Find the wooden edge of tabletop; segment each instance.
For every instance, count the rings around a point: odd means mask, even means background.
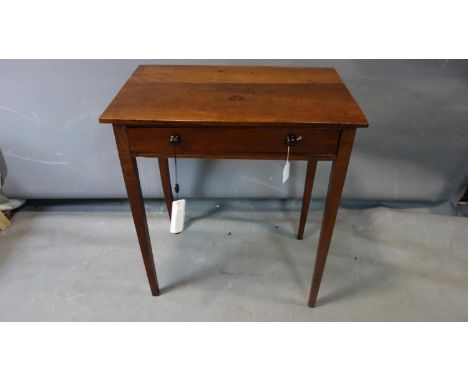
[[[189,127],[195,128],[198,127],[247,127],[288,127],[297,128],[301,127],[322,128],[366,128],[369,126],[368,122],[364,124],[343,124],[323,122],[305,123],[270,122],[222,122],[217,121],[213,122],[201,121],[173,121],[135,120],[129,120],[100,117],[98,123],[105,124],[123,125],[127,127],[158,127],[162,128]]]

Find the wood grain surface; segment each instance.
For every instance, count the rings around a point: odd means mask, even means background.
[[[313,127],[319,126],[346,127],[367,127],[368,123],[361,110],[335,70],[330,68],[258,67],[205,66],[139,66],[101,116],[99,122],[130,125],[135,124],[189,125],[238,126],[292,126],[301,125]]]

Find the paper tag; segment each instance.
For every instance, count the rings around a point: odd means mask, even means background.
[[[185,199],[179,199],[181,200],[173,201],[172,206],[171,220],[170,227],[170,232],[173,233],[178,233],[182,232],[184,228],[185,210],[185,203],[186,203]]]
[[[290,172],[290,162],[288,161],[287,160],[283,169],[283,173],[282,182],[284,183],[288,180]]]

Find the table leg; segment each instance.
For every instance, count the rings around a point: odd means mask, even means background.
[[[165,202],[167,207],[169,218],[171,218],[172,208],[173,197],[170,178],[170,174],[168,162],[168,157],[158,157],[158,161],[161,180],[162,187],[164,195]]]
[[[323,273],[333,232],[341,197],[353,144],[356,128],[346,128],[342,130],[337,154],[332,166],[324,212],[319,240],[316,257],[308,304],[309,307],[314,307],[315,305]]]
[[[316,160],[308,160],[307,167],[306,176],[304,190],[302,202],[302,206],[300,220],[297,239],[302,240],[306,223],[308,213],[310,204],[311,197],[315,175],[316,170],[317,162]]]
[[[123,174],[125,184],[132,213],[138,239],[145,267],[151,290],[153,296],[159,296],[159,289],[156,272],[151,245],[143,199],[136,160],[131,154],[129,147],[127,136],[126,127],[119,125],[114,125],[114,132]]]

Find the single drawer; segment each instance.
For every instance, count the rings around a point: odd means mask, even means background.
[[[176,127],[128,127],[127,131],[130,148],[133,153],[158,153],[172,155],[174,151],[174,147],[170,141],[171,136],[178,136],[177,153],[182,154],[206,155],[213,154],[285,154],[287,150],[287,136],[302,137],[291,149],[291,154],[336,154],[341,130],[333,128],[310,128],[301,127],[297,128],[267,127]]]

